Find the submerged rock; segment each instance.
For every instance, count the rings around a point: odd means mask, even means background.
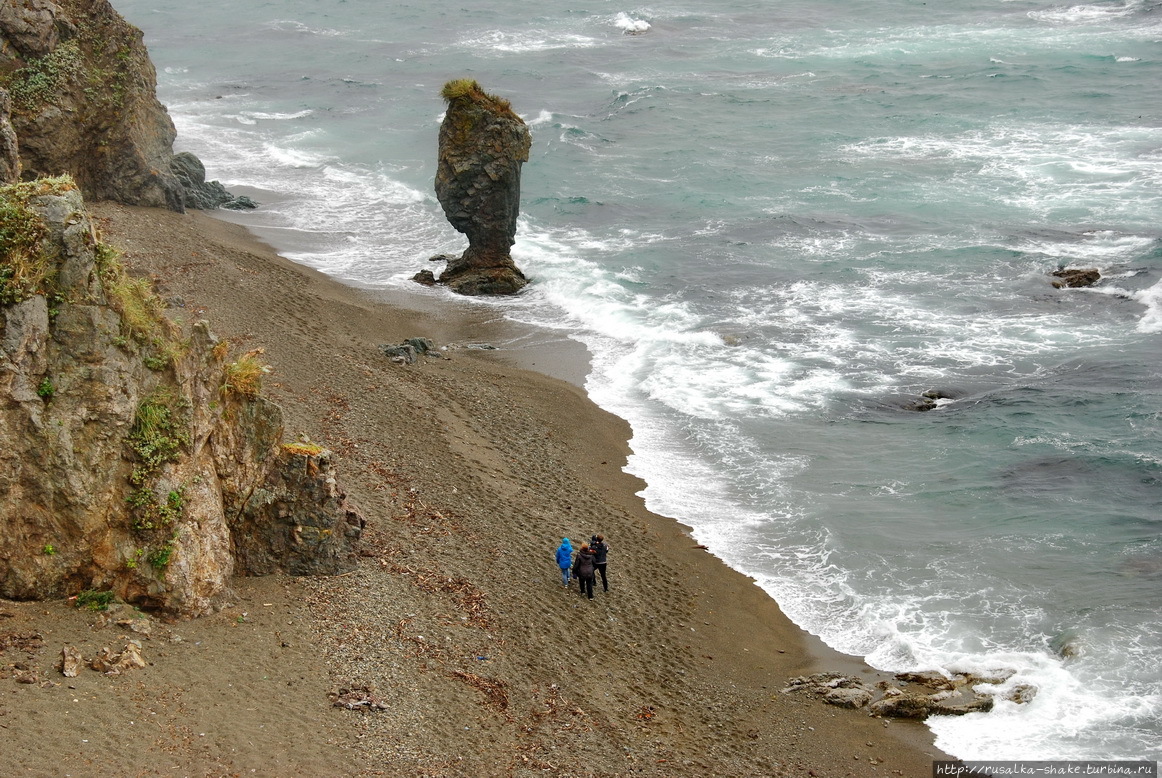
[[[836,706],[852,708],[866,708],[870,715],[921,720],[934,715],[962,715],[973,712],[987,712],[995,706],[992,694],[974,692],[974,685],[1000,682],[1001,678],[972,675],[956,675],[949,677],[933,672],[899,674],[892,679],[880,681],[874,688],[859,678],[836,673],[823,673],[792,679],[783,693],[804,693]],[[1022,704],[1032,699],[1036,692],[1034,687],[1023,685],[1006,694],[1004,698]]]
[[[1055,288],[1078,288],[1090,286],[1097,282],[1101,277],[1099,270],[1092,268],[1087,269],[1059,269],[1050,274],[1059,280],[1051,282]]]
[[[508,101],[485,93],[476,81],[464,79],[447,83],[441,93],[449,105],[439,133],[439,157],[435,185],[437,197],[450,224],[469,239],[469,246],[460,257],[442,256],[448,263],[436,281],[466,295],[512,295],[528,283],[513,261],[509,252],[514,242],[519,208],[521,167],[529,157],[531,135],[523,120],[512,111]]]

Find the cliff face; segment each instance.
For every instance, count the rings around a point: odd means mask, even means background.
[[[183,211],[183,192],[170,166],[175,130],[166,110],[155,98],[156,72],[148,57],[140,31],[123,20],[106,0],[0,0],[0,86],[10,92],[12,123],[18,140],[25,179],[70,173],[87,197]]]
[[[11,100],[6,90],[0,88],[0,184],[13,183],[19,179],[21,169],[17,139],[10,118]]]
[[[474,80],[448,82],[442,91],[449,107],[439,133],[439,157],[435,186],[437,197],[450,223],[469,239],[469,248],[458,258],[451,258],[438,281],[463,294],[513,294],[528,282],[510,258],[510,249],[514,242],[519,211],[521,166],[529,157],[531,136],[525,123],[510,108],[508,102],[484,92]]]
[[[262,367],[253,353],[229,360],[229,348],[200,321],[184,333],[165,316],[147,281],[126,276],[114,251],[98,243],[76,187],[67,178],[0,187],[0,596],[21,599],[59,597],[85,590],[110,590],[126,601],[188,617],[211,611],[226,593],[232,574],[332,573],[345,569],[363,523],[337,486],[329,453],[311,446],[284,446],[281,412],[257,393]]]

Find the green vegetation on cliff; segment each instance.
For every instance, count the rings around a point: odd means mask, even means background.
[[[468,100],[474,104],[498,114],[511,113],[511,103],[507,100],[485,92],[474,79],[455,79],[446,82],[441,91],[441,96],[449,103],[463,99]]]
[[[29,60],[21,67],[0,78],[0,85],[10,92],[14,109],[19,112],[35,113],[47,106],[60,103],[62,97],[72,90],[82,89],[88,112],[106,112],[123,107],[126,94],[132,87],[133,74],[143,66],[144,54],[140,47],[131,45],[134,39],[133,29],[119,17],[86,17],[77,12],[77,37],[63,42],[47,54]]]
[[[55,97],[83,70],[83,57],[77,40],[70,40],[59,45],[56,49],[44,56],[30,61],[24,67],[14,71],[4,84],[12,98],[14,108],[21,111],[34,111],[45,105],[55,102]]]
[[[181,489],[170,489],[163,501],[156,493],[158,475],[165,464],[176,461],[190,442],[188,423],[183,417],[182,406],[189,403],[166,389],[159,388],[139,405],[133,427],[127,441],[137,460],[129,479],[134,488],[127,500],[133,511],[132,527],[136,530],[150,530],[169,526],[182,516],[184,498]]]
[[[76,189],[75,183],[68,175],[57,178],[47,178],[34,181],[0,186],[0,305],[12,305],[35,295],[52,295],[56,264],[45,248],[45,239],[48,235],[48,229],[42,217],[30,205],[31,198],[43,195],[53,195]]]

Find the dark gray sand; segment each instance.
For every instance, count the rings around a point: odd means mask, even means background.
[[[260,348],[273,369],[264,388],[286,411],[288,438],[306,435],[336,452],[342,483],[369,521],[357,570],[338,577],[240,579],[228,608],[195,622],[151,623],[143,635],[130,609],[104,616],[62,603],[0,603],[0,758],[5,775],[84,776],[546,776],[928,776],[938,753],[922,725],[887,721],[780,692],[789,677],[829,669],[876,674],[805,635],[751,582],[696,546],[682,525],[644,510],[638,480],[623,473],[629,428],[593,405],[580,388],[587,354],[576,343],[547,339],[432,291],[393,298],[353,289],[281,258],[240,227],[199,213],[187,215],[101,203],[91,207],[106,241],[121,247],[132,270],[155,277],[185,323],[204,318],[239,351]],[[597,531],[610,542],[610,590],[588,600],[562,585],[551,555],[563,535],[579,542]],[[89,659],[103,646],[120,651],[130,639],[139,641],[146,667],[109,677],[87,669],[68,679],[55,668],[63,645],[74,645]],[[404,367],[385,360],[376,346],[419,336],[449,347],[444,357]],[[334,707],[333,700],[345,690],[375,710]],[[479,341],[504,347],[495,352],[457,347]]]

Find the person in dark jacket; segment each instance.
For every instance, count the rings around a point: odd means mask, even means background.
[[[592,600],[595,580],[595,557],[587,544],[582,544],[573,567],[573,574],[578,580],[581,593],[585,594]]]
[[[606,574],[608,546],[604,541],[603,535],[599,534],[593,536],[590,548],[595,557],[595,568],[600,573],[604,592],[608,592],[609,588]]]
[[[567,587],[570,582],[570,572],[573,561],[572,559],[573,551],[571,541],[567,537],[562,540],[561,544],[557,549],[555,553],[555,558],[558,566],[561,572],[563,585]]]

